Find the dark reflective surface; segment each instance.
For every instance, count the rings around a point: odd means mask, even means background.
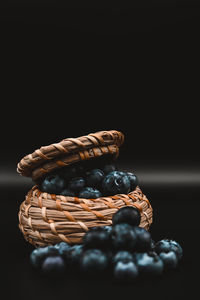
[[[134,1],[129,5],[123,4],[114,8],[96,8],[94,2],[91,8],[81,1],[80,5],[66,1],[63,5],[53,1],[11,1],[1,1],[0,7],[1,51],[1,112],[0,125],[1,131],[0,180],[1,212],[0,216],[1,230],[1,245],[0,268],[3,282],[2,287],[7,299],[68,299],[72,300],[119,299],[184,299],[198,297],[199,215],[200,170],[199,157],[199,110],[198,106],[199,94],[199,51],[197,45],[199,41],[200,13],[199,1]],[[42,146],[59,141],[67,137],[75,137],[97,131],[112,129],[121,130],[125,135],[125,143],[120,153],[124,167],[133,169],[140,179],[143,191],[150,200],[154,210],[154,222],[151,228],[153,239],[173,238],[182,244],[184,256],[179,269],[156,280],[147,280],[124,286],[113,281],[108,273],[104,278],[87,278],[81,275],[70,274],[66,277],[51,278],[33,271],[29,263],[29,254],[33,248],[24,239],[18,228],[18,209],[32,183],[16,174],[16,165],[21,158]]]
[[[114,281],[109,273],[105,274],[104,278],[95,277],[88,278],[80,274],[69,274],[65,276],[52,278],[34,271],[29,262],[29,255],[33,247],[24,240],[22,235],[17,226],[18,221],[17,214],[19,206],[27,191],[27,188],[12,186],[1,188],[1,196],[3,207],[1,218],[1,249],[2,253],[1,270],[3,277],[7,284],[7,293],[12,299],[16,298],[25,299],[44,299],[44,297],[50,299],[68,297],[76,299],[104,299],[109,294],[114,299],[120,299],[124,297],[139,297],[144,300],[153,294],[155,299],[177,299],[193,296],[198,289],[198,277],[194,276],[197,271],[198,242],[199,222],[199,196],[200,188],[196,186],[188,187],[181,186],[177,187],[173,187],[169,186],[143,186],[143,191],[149,198],[154,209],[154,222],[151,228],[152,237],[156,240],[163,238],[171,238],[177,240],[182,245],[184,252],[184,256],[178,269],[159,278],[146,280],[139,280],[132,284],[122,285]]]

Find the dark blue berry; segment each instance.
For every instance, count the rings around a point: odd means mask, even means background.
[[[64,271],[65,269],[65,263],[64,259],[60,256],[49,256],[45,258],[42,264],[42,271],[45,272]]]
[[[112,219],[113,223],[113,225],[117,224],[124,223],[134,226],[138,226],[140,223],[141,218],[139,210],[137,208],[130,206],[125,206],[120,209],[114,214]]]
[[[79,198],[94,199],[101,197],[102,195],[100,191],[91,187],[87,187],[83,188],[80,192],[78,196]]]
[[[69,248],[69,250],[65,250],[67,251],[63,252],[63,256],[67,264],[68,264],[72,265],[76,267],[79,266],[81,255],[82,257],[83,251],[84,251],[83,246],[82,244],[77,244],[79,245],[74,245]]]
[[[57,174],[48,174],[41,183],[40,188],[42,192],[45,192],[53,194],[60,194],[65,187],[65,180]]]
[[[130,190],[130,182],[128,176],[123,172],[115,171],[110,173],[105,176],[102,182],[102,187],[104,194],[110,196],[108,195],[124,194],[128,194]]]
[[[136,256],[136,262],[140,273],[142,274],[161,275],[163,271],[164,267],[163,261],[161,259],[156,253],[152,252],[150,253],[137,253]]]
[[[125,263],[129,263],[127,262],[133,261],[133,256],[130,252],[124,250],[116,252],[116,255],[115,253],[112,259],[113,264],[115,264],[120,261]]]
[[[99,188],[102,181],[104,177],[104,174],[102,170],[98,169],[94,169],[89,171],[86,173],[86,182],[87,186],[95,188]]]
[[[101,271],[105,270],[108,266],[109,262],[108,256],[104,252],[99,249],[87,249],[89,250],[85,250],[82,257],[81,256],[80,265],[81,269],[86,272],[90,272]]]
[[[155,242],[151,237],[151,251],[155,251]]]
[[[172,251],[176,252],[177,256],[179,260],[182,258],[183,254],[183,250],[179,243],[178,242],[174,240],[170,240]]]
[[[138,269],[136,264],[132,261],[127,262],[119,261],[118,261],[116,265],[114,267],[114,277],[119,280],[122,281],[129,281],[135,279],[138,275]]]
[[[174,251],[176,254],[179,260],[182,258],[183,252],[182,248],[179,243],[173,240],[167,239],[163,239],[159,241],[155,244],[155,250],[158,254],[162,252],[166,252],[166,253],[170,251]]]
[[[106,174],[110,173],[117,170],[117,169],[116,165],[112,163],[107,163],[109,164],[105,164],[102,168],[102,171]]]
[[[33,266],[37,268],[41,266],[42,261],[48,256],[58,255],[59,253],[58,249],[57,249],[53,246],[48,246],[46,247],[40,247],[33,250],[30,255],[30,261]]]
[[[61,242],[56,244],[53,246],[57,249],[58,249],[59,254],[62,255],[67,252],[68,252],[71,247],[68,243],[64,242]]]
[[[99,227],[92,228],[90,231],[86,232],[86,233],[83,238],[83,244],[85,248],[90,248],[90,249],[94,248],[99,249],[109,249],[111,240],[110,241],[111,232],[107,228],[99,226]]]
[[[74,191],[74,192],[78,192],[83,189],[85,185],[85,181],[84,178],[80,177],[74,177],[76,178],[72,178],[69,182],[68,185],[68,189]]]
[[[152,242],[151,235],[148,231],[143,228],[135,226],[134,229],[134,230],[136,234],[137,239],[135,249],[135,251],[140,252],[150,251],[152,248]]]
[[[170,251],[166,253],[165,252],[161,252],[159,255],[159,256],[163,262],[164,263],[164,267],[167,269],[172,269],[176,268],[176,267],[178,264],[178,258],[175,252],[174,251]]]
[[[111,234],[112,230],[112,226],[107,226],[109,225],[105,226],[101,226],[101,228],[102,228],[110,234]]]
[[[66,188],[59,194],[64,196],[75,197],[76,196],[75,193],[67,188]]]
[[[130,189],[131,191],[135,190],[136,186],[138,186],[139,182],[138,183],[138,179],[136,175],[130,172],[128,172],[126,173],[129,179],[130,183]]]
[[[117,224],[113,226],[111,236],[112,245],[115,250],[124,250],[133,251],[135,247],[136,243],[136,234],[133,227],[128,224]]]

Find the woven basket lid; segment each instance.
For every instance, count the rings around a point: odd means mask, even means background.
[[[24,176],[31,177],[34,181],[55,169],[63,167],[79,161],[88,160],[92,158],[99,157],[106,154],[110,154],[117,158],[119,151],[119,147],[123,144],[124,140],[124,136],[121,132],[114,130],[107,131],[100,131],[95,133],[91,133],[85,136],[74,138],[66,138],[57,143],[52,144],[47,146],[43,146],[32,153],[28,155],[21,159],[17,166],[17,172]]]

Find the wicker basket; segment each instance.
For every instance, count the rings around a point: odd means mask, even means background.
[[[72,244],[77,243],[81,243],[83,235],[92,227],[97,226],[112,225],[112,217],[115,212],[122,207],[127,205],[137,207],[141,214],[141,219],[140,226],[148,230],[152,222],[152,208],[148,200],[139,187],[128,194],[119,194],[107,197],[101,197],[97,199],[87,199],[51,194],[40,191],[36,184],[28,193],[23,203],[21,204],[19,212],[19,227],[23,234],[26,240],[37,247],[54,244],[63,241]],[[123,134],[115,130],[103,131],[76,138],[67,138],[58,143],[43,147],[24,157],[19,163],[16,170],[22,175],[31,177],[35,181],[39,180],[44,175],[56,169],[75,163],[79,161],[93,159],[108,154],[116,159],[119,153],[119,148],[122,144],[124,140]]]

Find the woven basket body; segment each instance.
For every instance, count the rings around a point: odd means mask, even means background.
[[[28,241],[36,247],[50,245],[63,241],[72,244],[81,243],[83,235],[92,227],[99,226],[112,225],[112,216],[119,209],[124,206],[133,206],[139,209],[141,216],[140,226],[148,230],[152,222],[152,208],[148,200],[139,187],[128,194],[122,194],[94,199],[87,199],[57,195],[41,192],[36,184],[28,193],[19,210],[19,227],[27,241]],[[18,172],[25,176],[30,176],[34,180],[53,170],[73,163],[82,160],[86,160],[107,154],[111,154],[116,158],[119,152],[119,147],[123,141],[123,136],[120,132],[114,131],[109,131],[105,132],[100,132],[83,137],[72,139],[66,139],[57,144],[43,147],[22,159],[18,165]]]

